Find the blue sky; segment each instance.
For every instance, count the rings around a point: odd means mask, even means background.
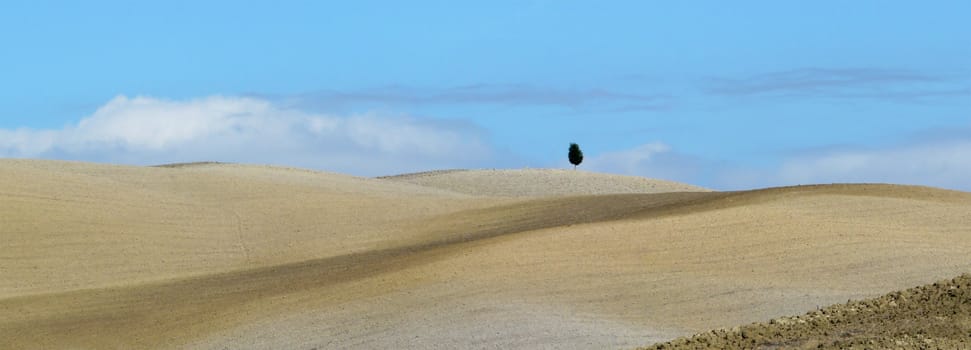
[[[0,157],[65,159],[131,164],[210,160],[287,165],[370,176],[439,168],[567,167],[567,143],[579,142],[586,155],[582,169],[672,179],[720,189],[733,189],[817,182],[897,182],[971,190],[971,61],[971,29],[966,20],[971,1],[736,1],[683,1],[672,3],[645,1],[416,1],[292,2],[169,1],[153,3],[7,1],[0,13],[0,73]]]

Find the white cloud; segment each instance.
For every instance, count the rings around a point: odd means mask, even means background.
[[[670,146],[660,142],[656,142],[638,146],[632,149],[599,154],[588,161],[589,168],[604,169],[610,169],[614,172],[628,174],[639,173],[645,170],[647,165],[659,155],[671,151]]]
[[[777,173],[777,182],[785,184],[848,182],[872,182],[914,184],[971,190],[971,139],[951,139],[940,141],[928,141],[890,148],[874,150],[839,150],[816,154],[797,156],[783,162]]]
[[[701,165],[695,158],[675,152],[669,145],[661,142],[651,142],[631,149],[604,153],[591,157],[586,163],[588,169],[596,171],[649,177],[695,183],[698,179]]]
[[[151,164],[208,160],[255,163],[281,164],[366,175],[376,175],[444,167],[467,167],[491,161],[494,157],[481,129],[469,124],[397,116],[367,115],[338,116],[312,113],[279,107],[264,99],[216,96],[189,100],[169,100],[146,97],[131,98],[119,96],[75,124],[61,129],[0,129],[0,156],[69,159],[138,164]]]
[[[833,183],[888,183],[922,185],[971,191],[971,136],[965,130],[956,134],[921,139],[895,146],[876,149],[844,148],[830,148],[824,151],[806,152],[781,158],[774,163],[758,166],[750,164],[721,162],[679,153],[669,145],[659,142],[649,143],[630,149],[592,156],[585,163],[590,170],[673,180],[724,190],[745,189],[804,184]]]

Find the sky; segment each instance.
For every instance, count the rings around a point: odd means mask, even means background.
[[[0,17],[0,157],[56,159],[140,165],[201,161],[217,161],[280,165],[367,176],[449,168],[571,168],[566,156],[569,143],[577,142],[586,154],[580,169],[681,181],[722,190],[814,183],[889,182],[971,190],[971,26],[967,22],[971,1],[487,1],[109,1],[59,2],[6,0]]]

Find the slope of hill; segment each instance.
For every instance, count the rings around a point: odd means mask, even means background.
[[[736,192],[673,192],[515,198],[474,196],[396,181],[368,179],[292,169],[220,164],[204,164],[171,168],[124,167],[78,163],[4,160],[0,162],[0,263],[0,337],[12,348],[451,348],[460,347],[575,348],[634,347],[696,333],[789,315],[838,302],[872,296],[971,271],[971,194],[930,188],[889,185],[819,185]]]
[[[971,349],[971,275],[965,274],[955,278],[888,294],[881,297],[835,305],[812,311],[801,316],[774,319],[767,323],[758,323],[730,329],[720,329],[652,346],[644,349],[774,349],[779,348],[802,349],[835,349],[858,348],[889,349]]]
[[[383,177],[381,179],[410,183],[462,193],[481,196],[522,197],[544,197],[570,195],[614,194],[619,193],[649,193],[707,191],[711,190],[691,185],[669,181],[639,177],[557,169],[520,169],[516,170],[456,170],[434,171]]]
[[[342,254],[381,247],[409,233],[391,234],[401,222],[463,209],[486,206],[496,203],[425,187],[385,182],[342,175],[272,167],[225,164],[204,164],[172,168],[114,166],[82,163],[26,160],[0,160],[0,232],[4,242],[0,250],[4,278],[0,279],[0,297],[106,286],[231,270]]]

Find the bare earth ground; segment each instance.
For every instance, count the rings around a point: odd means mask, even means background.
[[[609,177],[618,183],[607,186],[583,172],[529,171],[550,176],[513,175],[516,181],[483,171],[463,172],[478,182],[473,190],[455,191],[455,178],[420,184],[399,179],[367,179],[294,169],[221,164],[202,164],[154,168],[27,160],[0,160],[0,337],[9,348],[297,348],[632,348],[687,335],[795,314],[852,299],[874,296],[971,272],[971,194],[921,187],[886,185],[821,185],[725,193],[644,191],[639,178]],[[543,196],[511,193],[507,189],[540,187],[563,182],[574,195]],[[614,195],[617,188],[641,188]]]
[[[801,316],[774,319],[767,323],[758,323],[730,329],[720,329],[652,346],[644,349],[775,349],[782,348],[805,349],[971,349],[971,275],[965,274],[956,278],[889,294],[876,298],[839,304],[812,311]]]

